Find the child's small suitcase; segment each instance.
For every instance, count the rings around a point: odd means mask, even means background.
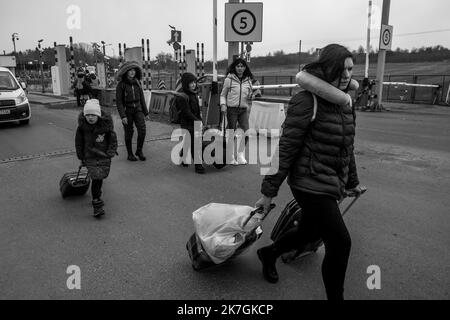
[[[84,195],[88,191],[90,184],[91,179],[90,178],[87,169],[81,169],[84,167],[80,165],[78,171],[68,173],[64,174],[60,181],[60,191],[63,198],[66,198],[72,196],[77,196]]]
[[[301,225],[302,219],[302,210],[294,198],[286,205],[276,223],[271,233],[271,238],[274,242],[282,235],[292,228],[297,228]],[[309,243],[302,247],[294,249],[289,252],[285,253],[281,256],[283,262],[288,263],[298,258],[308,255],[317,251],[323,244],[322,240],[319,238],[309,242]],[[353,197],[353,200],[343,209],[342,214],[344,216],[350,208],[356,201],[367,189],[364,186],[360,194],[354,194],[348,193],[345,197]],[[340,205],[343,201],[343,198],[339,203]]]

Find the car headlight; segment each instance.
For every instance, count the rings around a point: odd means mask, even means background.
[[[22,93],[16,98],[15,99],[15,104],[18,105],[22,104],[23,103],[27,100],[27,98],[25,94],[26,93]]]

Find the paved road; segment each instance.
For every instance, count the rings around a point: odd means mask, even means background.
[[[72,149],[77,111],[70,109],[53,109],[33,104],[33,117],[29,126],[0,125],[0,253],[0,299],[20,298],[59,299],[278,299],[325,299],[319,268],[324,255],[323,248],[313,255],[289,265],[279,262],[280,281],[276,286],[263,281],[255,252],[257,248],[270,242],[269,234],[283,205],[290,199],[288,187],[284,185],[276,202],[279,206],[265,221],[263,238],[246,253],[227,265],[200,272],[192,271],[185,247],[186,241],[193,231],[191,212],[210,201],[251,205],[258,199],[261,179],[258,165],[227,167],[219,172],[209,166],[205,176],[195,174],[192,168],[180,168],[170,163],[169,156],[174,142],[162,138],[171,133],[172,127],[155,122],[147,123],[150,133],[146,148],[148,162],[130,163],[126,161],[124,146],[119,147],[120,156],[113,161],[113,168],[104,188],[107,215],[99,221],[92,218],[89,196],[68,200],[61,200],[58,190],[59,177],[77,165]],[[346,297],[350,299],[448,299],[450,259],[448,254],[450,227],[448,214],[450,182],[450,114],[446,108],[433,108],[432,112],[414,112],[358,113],[357,154],[358,168],[361,182],[369,187],[369,192],[353,207],[346,220],[353,242],[346,282]],[[68,290],[66,269],[70,264],[81,267],[81,290]],[[370,264],[381,267],[381,290],[368,290],[366,284]],[[122,143],[122,129],[116,117],[116,127]],[[23,162],[18,156],[36,155]]]

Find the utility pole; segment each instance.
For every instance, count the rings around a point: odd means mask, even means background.
[[[301,48],[302,42],[303,41],[299,40],[299,45],[298,60],[298,68],[299,68],[298,70],[300,73],[301,69]]]
[[[382,100],[383,86],[385,66],[386,54],[386,50],[379,50],[378,56],[376,85],[377,85],[376,91],[377,89],[378,108],[382,111],[382,103],[381,105]],[[391,0],[383,0],[382,15],[381,25],[388,25],[389,21],[390,5]]]
[[[368,85],[369,72],[369,68],[370,48],[370,42],[371,22],[371,18],[372,4],[372,0],[369,0],[368,22],[367,30],[367,34],[366,53],[365,72],[364,84]]]

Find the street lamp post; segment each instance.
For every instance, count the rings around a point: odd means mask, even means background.
[[[41,42],[44,40],[42,39],[40,40],[38,40],[38,44],[39,58],[40,71],[41,75],[41,79],[42,93],[44,93],[45,92],[44,83],[43,64],[42,63],[42,55]]]

